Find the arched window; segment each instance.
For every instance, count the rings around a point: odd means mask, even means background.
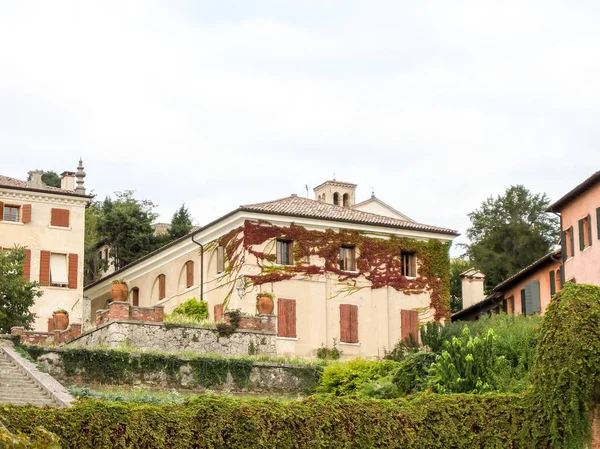
[[[187,261],[185,265],[186,277],[186,288],[191,288],[194,284],[194,262],[192,261]]]
[[[326,195],[324,192],[322,195],[322,202],[326,202]]]
[[[345,207],[349,207],[349,195],[348,193],[344,193],[343,196],[343,206]]]
[[[134,287],[132,290],[132,305],[135,306],[139,306],[139,289],[138,287]]]
[[[158,282],[158,290],[159,294],[158,295],[158,299],[159,301],[165,298],[166,296],[166,277],[164,274],[162,274],[157,277]]]
[[[333,204],[335,205],[339,205],[339,195],[336,191],[333,195]]]
[[[318,201],[321,202],[322,202],[322,197],[320,194],[318,197]]]

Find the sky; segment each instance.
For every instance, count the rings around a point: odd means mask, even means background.
[[[320,0],[19,1],[0,0],[0,174],[25,180],[28,170],[75,170],[81,156],[87,173],[85,185],[100,200],[116,191],[134,190],[136,198],[154,201],[160,221],[169,221],[177,208],[184,202],[198,224],[205,224],[244,204],[266,201],[296,193],[300,195],[331,178],[358,184],[357,201],[368,199],[373,188],[377,197],[419,222],[459,230],[461,243],[470,222],[467,214],[479,207],[487,197],[501,194],[511,185],[519,184],[556,200],[600,168],[600,3],[580,1],[439,2]]]

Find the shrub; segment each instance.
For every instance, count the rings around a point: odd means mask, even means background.
[[[398,362],[386,361],[367,360],[359,358],[344,362],[333,363],[325,367],[319,384],[316,389],[316,392],[332,394],[339,396],[353,394],[365,383],[387,376],[398,367]]]
[[[436,358],[436,354],[429,352],[419,352],[410,354],[401,362],[393,377],[393,382],[397,388],[398,395],[406,395],[426,390],[429,374],[429,370]]]
[[[399,361],[403,360],[407,353],[417,352],[419,349],[419,343],[412,334],[409,334],[409,337],[399,340],[391,351],[384,351],[384,359],[387,360]]]
[[[200,321],[203,320],[208,319],[208,315],[209,316],[207,303],[204,301],[197,301],[196,298],[191,298],[179,305],[173,310],[173,314],[178,314],[183,315],[194,318]]]
[[[338,360],[343,353],[344,352],[337,347],[337,340],[335,337],[333,340],[333,347],[331,348],[327,347],[323,345],[317,349],[316,354],[317,358],[324,360]]]
[[[40,424],[59,437],[64,449],[187,448],[299,448],[433,448],[508,448],[525,447],[528,442],[521,439],[519,432],[524,424],[524,399],[517,395],[440,395],[424,394],[408,399],[382,401],[325,396],[315,396],[299,401],[278,402],[270,399],[241,400],[237,398],[201,396],[190,399],[182,405],[139,404],[88,400],[78,402],[70,409],[1,406],[0,419],[11,432],[19,431],[29,435]]]

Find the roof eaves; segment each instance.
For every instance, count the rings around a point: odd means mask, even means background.
[[[95,196],[91,195],[81,195],[73,192],[65,191],[53,190],[32,188],[30,187],[14,186],[10,185],[0,184],[0,188],[24,191],[29,191],[39,193],[43,193],[47,194],[68,196],[89,199],[91,199]]]
[[[545,255],[528,266],[519,271],[508,278],[496,286],[493,290],[494,292],[498,292],[502,290],[516,282],[532,271],[536,269],[540,268],[546,265],[549,261],[555,260],[554,257],[560,255],[561,251],[559,249],[551,252]]]
[[[551,204],[546,210],[546,212],[559,212],[561,208],[562,208],[580,195],[600,181],[600,171],[597,171],[592,175],[580,184],[574,188],[558,200]]]
[[[502,296],[495,292],[493,294],[478,302],[474,304],[451,315],[451,321],[458,320],[464,316],[468,315],[472,312],[479,310],[483,308],[483,306],[490,305]]]

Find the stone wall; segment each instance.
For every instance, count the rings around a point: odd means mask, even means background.
[[[25,331],[23,327],[15,327],[11,328],[11,335],[20,335],[20,341],[38,345],[47,346],[65,343],[81,335],[81,331],[82,325],[78,323],[72,323],[67,330],[54,330],[49,332],[35,331]]]
[[[92,369],[87,367],[84,359],[94,359],[78,353],[76,357],[65,357],[69,349],[45,348],[32,354],[41,368],[65,385],[84,385],[91,386],[103,384],[112,384],[181,389],[193,391],[211,390],[228,391],[295,394],[308,392],[317,385],[322,370],[320,366],[270,363],[260,362],[245,362],[251,365],[248,372],[241,370],[245,373],[240,376],[240,370],[236,370],[236,360],[238,364],[241,359],[222,359],[178,357],[176,362],[171,361],[170,366],[177,366],[175,372],[160,368],[160,364],[147,366],[142,370],[129,369],[125,371],[125,378],[114,375],[103,376],[96,368]],[[221,373],[220,381],[207,381],[206,371],[210,371],[211,361],[217,365],[215,372]],[[139,367],[140,354],[129,354],[130,360],[126,362],[128,367]],[[66,369],[65,362],[75,364]],[[206,362],[203,369],[199,360]],[[196,373],[200,369],[202,376]],[[112,374],[111,368],[107,367]]]
[[[100,347],[114,348],[125,345],[141,350],[149,350],[167,352],[194,352],[203,354],[238,355],[258,354],[272,356],[276,356],[275,333],[270,331],[248,330],[239,329],[228,337],[221,337],[215,328],[185,325],[119,320],[105,323],[98,327],[83,334],[79,337],[70,341],[68,345],[84,346],[89,348]]]
[[[147,307],[131,306],[128,302],[114,301],[109,304],[108,309],[96,310],[95,326],[99,326],[111,320],[129,320],[149,322],[163,322],[164,318],[164,307],[159,305],[151,307]]]

